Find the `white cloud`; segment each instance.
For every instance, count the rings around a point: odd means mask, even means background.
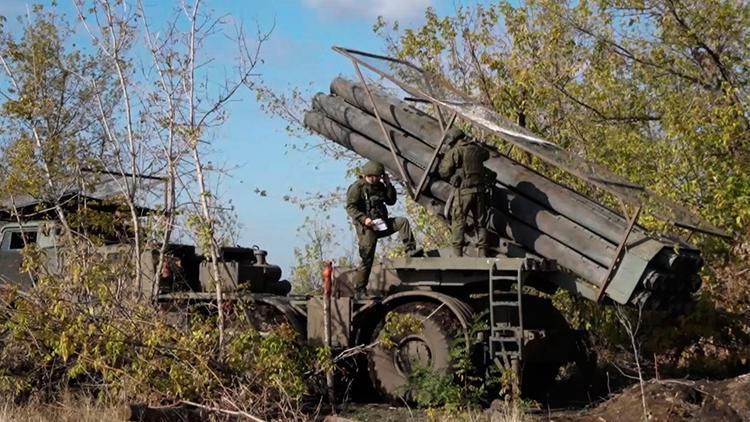
[[[381,16],[389,20],[404,20],[421,16],[426,8],[432,4],[434,0],[304,0],[304,4],[308,7],[317,10],[324,15],[339,18],[361,17],[372,19]]]

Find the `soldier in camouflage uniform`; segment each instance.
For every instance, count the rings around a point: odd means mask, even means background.
[[[407,219],[402,217],[389,218],[386,205],[393,205],[397,202],[396,191],[384,170],[384,166],[378,162],[370,161],[361,168],[361,177],[348,188],[347,195],[346,210],[353,222],[358,239],[359,253],[362,260],[354,282],[356,286],[357,293],[361,295],[365,292],[374,259],[377,242],[379,238],[386,237],[398,231],[400,239],[405,245],[407,253],[411,255],[416,254],[416,244]],[[376,219],[382,219],[386,226],[385,230],[377,231],[375,223]]]
[[[494,172],[484,167],[483,163],[489,159],[489,152],[467,138],[462,130],[455,128],[451,128],[446,137],[448,143],[451,147],[442,159],[438,169],[441,177],[449,181],[454,188],[452,205],[450,209],[451,220],[452,244],[455,256],[463,256],[464,251],[467,219],[471,213],[474,223],[479,256],[487,256],[487,231],[486,227],[489,201],[489,196],[495,179]]]

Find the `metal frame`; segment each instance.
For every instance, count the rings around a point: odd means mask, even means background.
[[[395,146],[375,105],[371,90],[360,69],[361,65],[380,76],[394,83],[406,92],[410,92],[410,90],[394,78],[358,58],[357,55],[398,63],[411,68],[420,73],[425,74],[422,69],[406,61],[353,49],[335,46],[331,49],[351,60],[360,81],[364,87],[374,111],[375,117],[388,142],[392,155],[409,194],[415,201],[419,199],[435,160],[444,142],[447,132],[457,117],[457,112],[453,116],[447,126],[439,103],[431,96],[418,91],[418,96],[412,99],[431,103],[435,110],[443,133],[440,142],[433,155],[428,166],[424,170],[423,176],[418,185],[415,192],[396,154]]]
[[[357,61],[352,58],[352,62],[357,74],[365,89],[367,95],[371,103],[375,117],[387,141],[395,163],[398,168],[402,179],[411,197],[414,197],[411,185],[402,164],[397,155],[394,143],[379,113],[370,89],[362,73]]]
[[[639,217],[643,207],[642,205],[638,205],[635,211],[633,212],[632,217],[628,217],[627,210],[624,203],[621,202],[623,213],[628,220],[628,224],[623,236],[622,240],[619,244],[614,257],[602,282],[596,299],[596,303],[601,303],[606,295],[606,291],[613,279],[622,261],[623,256],[627,249],[627,243],[631,233],[635,226]]]
[[[521,364],[523,360],[523,351],[525,340],[525,333],[523,317],[523,289],[528,261],[524,260],[520,266],[513,268],[497,268],[498,261],[490,261],[488,276],[489,285],[488,298],[490,325],[489,339],[488,343],[489,349],[489,356],[498,367],[512,372],[514,376],[513,381],[513,394],[519,394],[521,385]],[[500,328],[496,327],[495,312],[495,306],[515,306],[518,313],[518,325]],[[501,280],[516,282],[516,301],[495,301],[495,282]],[[506,350],[506,343],[516,342],[517,351],[510,351]],[[497,336],[497,331],[504,332],[514,332],[512,337],[504,335]],[[502,272],[515,272],[515,276],[507,275],[497,275]],[[500,351],[495,350],[495,342],[499,343]],[[502,360],[496,356],[498,352]]]
[[[416,202],[418,200],[424,188],[425,183],[427,179],[432,172],[437,157],[441,150],[444,143],[446,139],[447,133],[454,123],[457,116],[455,112],[448,123],[445,127],[441,122],[442,133],[441,138],[433,153],[429,162],[425,168],[421,180],[417,186],[416,191],[413,198]]]
[[[442,129],[445,129],[442,108],[450,110],[477,125],[496,133],[515,136],[539,144],[546,144],[559,148],[555,145],[536,136],[507,129],[498,131],[473,120],[468,116],[452,108],[450,101],[442,101],[434,96],[432,81],[428,80],[429,73],[417,66],[407,61],[390,57],[342,47],[333,46],[334,51],[350,59],[354,65],[360,79],[371,97],[370,89],[360,70],[361,65],[383,78],[388,80],[420,101],[431,103],[435,109]],[[558,163],[554,159],[539,154],[535,151],[526,147],[519,142],[517,146],[525,151],[570,173],[614,195],[620,200],[640,209],[644,207],[643,200],[634,196],[616,191],[616,187],[644,193],[658,200],[672,210],[676,212],[672,204],[666,199],[649,192],[641,185],[622,180],[611,180],[590,174],[585,174],[580,171]],[[428,92],[416,87],[407,85],[396,77],[362,60],[361,57],[367,57],[398,64],[408,67],[423,76]],[[685,221],[679,221],[655,212],[655,216],[677,227],[731,239],[730,234],[708,223],[688,210],[687,216],[694,220],[699,222],[701,226],[695,225]],[[397,164],[411,196],[415,197],[411,184],[406,180],[404,172],[400,162],[396,160]],[[467,98],[465,94],[461,93],[448,84],[442,87],[455,94],[460,98]],[[395,151],[391,138],[386,136],[390,145],[395,159]],[[375,115],[385,134],[385,129],[379,115]],[[626,240],[633,228],[629,228],[626,234]],[[417,199],[421,191],[421,185],[417,192]],[[426,174],[432,169],[425,169]],[[628,218],[627,213],[623,215]],[[523,131],[523,127],[518,130]]]
[[[339,47],[333,47],[333,50],[345,56],[351,60],[358,77],[364,88],[373,110],[374,115],[389,146],[392,156],[407,190],[411,198],[417,201],[422,193],[427,179],[433,170],[434,164],[446,139],[447,133],[454,123],[459,113],[454,112],[449,122],[446,124],[440,105],[429,96],[425,96],[425,98],[414,98],[413,100],[428,102],[434,107],[442,132],[441,138],[428,164],[424,170],[422,177],[415,188],[411,183],[396,152],[395,144],[386,128],[375,103],[373,95],[369,86],[360,69],[360,64],[372,71],[390,80],[403,89],[403,86],[377,69],[358,59],[353,53],[375,58],[393,61],[411,67],[422,73],[422,69],[412,65],[408,62],[355,50],[346,49]]]
[[[373,107],[375,116],[387,140],[393,157],[409,194],[414,200],[418,200],[422,194],[427,180],[432,172],[436,160],[445,141],[448,129],[455,123],[456,118],[460,115],[473,124],[498,132],[471,118],[460,111],[451,107],[449,102],[437,98],[433,89],[433,81],[427,77],[432,75],[410,62],[386,56],[340,47],[333,47],[334,51],[350,59]],[[411,100],[429,103],[434,107],[442,130],[442,136],[430,159],[418,184],[414,187],[409,180],[396,152],[395,145],[377,109],[371,90],[360,69],[361,65],[383,78],[388,80],[412,96]],[[678,205],[670,204],[669,200],[651,194],[641,185],[622,180],[611,180],[591,174],[585,174],[574,168],[556,162],[555,158],[541,155],[521,142],[510,142],[511,148],[515,146],[576,176],[614,195],[620,202],[622,213],[627,222],[627,227],[617,247],[615,256],[608,268],[606,275],[601,281],[596,300],[600,303],[605,299],[607,289],[617,273],[628,246],[629,239],[644,208],[644,199],[630,194],[633,191],[649,195],[677,215],[682,212]],[[408,85],[396,76],[380,69],[361,59],[367,57],[405,66],[421,75],[427,90]],[[678,228],[683,228],[694,231],[725,237],[731,236],[692,214],[685,215],[689,219],[697,218],[704,227],[699,227],[687,221],[675,221],[657,212],[656,216]],[[515,132],[512,126],[507,131],[514,132],[512,136],[519,136],[530,141],[550,143],[534,136]],[[454,93],[460,98],[467,97],[448,84],[442,87]],[[446,125],[442,108],[452,111],[450,120]],[[626,203],[636,208],[631,216],[628,212]],[[614,188],[628,189],[625,193]],[[490,290],[494,286],[490,281]],[[501,134],[506,133],[500,129]]]

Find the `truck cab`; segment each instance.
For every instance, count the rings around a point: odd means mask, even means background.
[[[50,258],[55,256],[57,229],[53,223],[44,221],[20,222],[0,222],[0,284],[14,284],[23,289],[31,287],[34,282],[33,277],[28,273],[22,270],[24,256],[23,251],[25,247],[35,245]]]

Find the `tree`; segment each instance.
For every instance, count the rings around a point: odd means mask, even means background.
[[[184,4],[176,10],[167,26],[168,32],[156,34],[149,27],[149,17],[141,3],[135,8],[117,8],[114,2],[76,2],[78,13],[92,40],[115,73],[120,96],[120,109],[124,116],[113,119],[103,112],[98,115],[111,143],[116,145],[119,168],[130,170],[133,175],[145,169],[162,168],[166,173],[167,184],[160,250],[160,266],[172,234],[177,208],[177,187],[181,185],[188,204],[186,222],[195,234],[196,241],[209,261],[216,292],[220,349],[223,342],[223,301],[219,264],[221,253],[218,229],[219,213],[223,209],[210,186],[210,167],[205,164],[205,154],[212,144],[214,132],[227,118],[226,106],[240,88],[253,86],[254,70],[259,61],[261,46],[270,34],[259,31],[254,46],[250,45],[241,25],[236,27],[234,38],[238,53],[232,74],[214,87],[207,83],[209,74],[199,55],[215,35],[227,33],[227,20],[204,11],[200,0],[196,0],[192,5]],[[151,54],[148,73],[135,75],[131,47],[138,34],[136,30],[139,19],[143,24],[141,29]],[[137,79],[151,81],[150,90],[136,95],[133,85]],[[135,233],[136,256],[140,256],[140,241],[137,217],[133,211]],[[130,204],[137,193],[134,175],[127,191]],[[88,27],[86,13],[94,16],[97,28]],[[139,122],[146,127],[139,132],[133,127],[137,112]],[[136,260],[136,272],[140,274],[139,260]],[[119,122],[121,130],[112,130]],[[148,141],[151,135],[156,141]]]
[[[746,233],[750,225],[750,144],[748,90],[750,5],[741,1],[613,0],[565,2],[550,0],[528,0],[517,6],[505,1],[496,5],[459,7],[455,16],[440,16],[430,8],[421,27],[402,30],[398,24],[380,20],[374,28],[384,39],[390,53],[439,74],[487,106],[572,152],[604,165],[659,194],[683,203],[711,222],[736,234]],[[731,296],[738,277],[718,278],[716,271],[726,276],[725,264],[742,271],[724,240],[698,235],[691,238],[703,251],[707,261],[702,303],[710,303],[715,316],[725,310],[745,309],[738,302],[718,299]],[[743,318],[719,317],[709,330],[683,329],[681,342],[694,345],[698,338],[745,330]],[[599,192],[519,153],[513,157],[604,202],[610,200]],[[641,222],[651,227],[684,236],[685,232],[642,217]],[[733,338],[731,356],[748,351],[748,339]],[[684,328],[695,321],[685,319],[679,322]]]
[[[223,341],[223,313],[219,261],[228,208],[223,207],[213,188],[216,174],[224,170],[207,163],[205,157],[213,148],[215,131],[228,119],[226,105],[241,89],[252,88],[258,76],[253,71],[260,59],[261,46],[271,33],[258,30],[257,39],[250,41],[240,24],[230,28],[232,21],[204,11],[200,0],[177,8],[166,23],[166,31],[154,32],[144,7],[138,3],[76,0],[77,18],[89,36],[91,49],[81,49],[71,42],[72,26],[61,16],[36,5],[22,23],[24,30],[20,35],[0,30],[0,62],[6,80],[2,113],[4,155],[10,158],[2,165],[4,197],[30,196],[52,205],[71,247],[92,247],[89,237],[70,222],[61,200],[71,191],[84,192],[92,171],[116,184],[120,193],[116,198],[128,210],[133,249],[128,257],[135,283],[129,294],[155,293],[158,280],[148,280],[151,289],[142,289],[141,255],[145,249],[160,246],[159,269],[169,244],[174,241],[175,227],[188,226],[209,262],[215,283],[220,345]],[[213,39],[232,32],[237,55],[224,80],[206,83],[213,69],[204,63],[203,52]],[[141,213],[142,203],[164,196],[161,214],[145,218]],[[143,182],[143,176],[165,179],[165,191]],[[149,48],[145,56],[134,48],[140,36]]]
[[[269,34],[259,30],[256,41],[246,37],[241,26],[235,27],[236,62],[226,68],[227,79],[211,78],[209,41],[232,33],[229,18],[211,16],[199,0],[176,9],[164,25],[154,24],[141,4],[116,0],[76,1],[77,18],[91,42],[83,48],[73,42],[71,25],[61,14],[36,6],[21,20],[23,32],[0,31],[0,93],[2,97],[0,141],[0,197],[35,198],[52,209],[34,209],[35,218],[50,218],[62,224],[64,258],[59,267],[46,272],[42,251],[30,243],[25,250],[24,268],[33,271],[37,285],[21,293],[0,282],[0,309],[3,319],[0,340],[0,393],[14,401],[32,397],[53,401],[69,388],[102,401],[121,399],[140,402],[189,402],[221,411],[230,403],[232,415],[253,418],[250,411],[268,419],[301,419],[301,398],[310,388],[310,357],[288,325],[262,336],[251,329],[225,340],[221,289],[219,285],[212,315],[192,315],[188,330],[140,295],[140,288],[120,289],[141,277],[140,252],[159,246],[162,260],[169,244],[191,230],[210,264],[214,282],[219,280],[219,247],[230,240],[233,221],[215,190],[221,170],[206,160],[215,143],[215,132],[228,118],[227,102],[246,87],[252,88],[257,77],[252,70],[260,59],[260,48]],[[116,183],[119,194],[110,199],[119,215],[103,222],[85,204],[69,199],[68,193],[83,192],[92,174]],[[144,176],[164,176],[167,190],[163,205],[147,217],[140,215],[138,202],[163,193],[143,182]],[[127,242],[104,246],[84,228],[114,225],[127,225]],[[149,48],[144,52],[135,48],[140,37]]]
[[[299,234],[304,234],[308,242],[301,248],[295,248],[294,252],[295,258],[295,265],[292,269],[293,290],[295,294],[312,294],[319,293],[322,285],[322,272],[325,262],[332,260],[333,256],[333,249],[338,245],[334,239],[334,232],[330,224],[325,221],[307,218],[304,224],[298,230]]]
[[[16,196],[29,195],[52,204],[66,235],[71,236],[71,227],[59,200],[67,190],[80,185],[80,176],[82,168],[94,161],[103,147],[92,115],[97,106],[94,100],[94,91],[76,76],[84,73],[99,81],[101,88],[97,93],[102,100],[100,106],[105,108],[104,112],[111,112],[113,95],[110,76],[105,66],[93,55],[88,55],[79,50],[69,51],[65,46],[72,32],[68,24],[59,20],[55,14],[46,12],[40,5],[32,9],[33,16],[27,21],[21,21],[24,30],[17,38],[0,25],[0,62],[6,82],[5,87],[0,93],[4,99],[1,112],[3,137],[1,146],[9,160],[3,166],[2,196]]]
[[[706,4],[669,1],[612,1],[561,3],[556,1],[532,0],[516,8],[505,1],[497,6],[460,8],[455,17],[440,17],[429,9],[424,27],[390,33],[384,21],[377,27],[393,53],[446,76],[453,83],[502,114],[515,119],[568,150],[609,166],[613,170],[666,196],[687,203],[715,224],[738,231],[748,224],[748,136],[745,68],[749,53],[745,43],[748,6],[736,1]]]

